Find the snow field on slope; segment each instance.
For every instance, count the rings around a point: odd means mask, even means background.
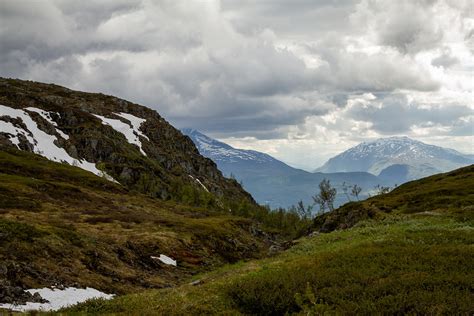
[[[150,257],[151,259],[158,260],[165,264],[175,266],[177,266],[177,261],[165,255],[161,254],[160,255],[159,257],[153,256]]]
[[[57,162],[65,162],[71,165],[76,166],[82,169],[93,173],[99,176],[104,177],[108,180],[116,182],[112,177],[97,169],[94,163],[89,162],[85,160],[79,160],[72,157],[62,148],[58,147],[54,142],[57,141],[57,137],[53,135],[50,135],[39,129],[37,124],[30,116],[27,111],[11,108],[0,104],[0,116],[7,116],[20,119],[26,126],[26,130],[15,126],[11,123],[0,120],[0,131],[12,135],[9,139],[12,143],[18,147],[19,143],[19,135],[21,134],[27,139],[29,143],[33,145],[33,151],[38,154],[50,160]],[[30,107],[29,111],[33,111]],[[38,109],[36,110],[43,111]]]
[[[32,107],[28,107],[24,109],[31,112],[35,112],[37,113],[41,116],[47,121],[55,127],[58,127],[57,123],[53,120],[51,116],[51,112],[49,112],[36,108]],[[60,136],[67,140],[69,139],[69,135],[66,134],[57,128],[56,129],[56,130]],[[59,117],[59,113],[54,113],[57,114]]]
[[[93,115],[101,120],[103,125],[107,125],[111,127],[118,132],[124,135],[129,143],[136,145],[139,147],[141,153],[145,156],[147,156],[142,148],[142,144],[139,138],[141,136],[148,140],[150,139],[140,131],[140,127],[146,120],[137,117],[127,113],[112,113],[115,115],[123,118],[131,122],[131,126],[127,124],[118,119],[107,118],[103,116],[95,114]]]
[[[47,288],[25,290],[32,294],[39,293],[43,299],[49,300],[49,303],[39,303],[29,302],[20,305],[14,304],[4,304],[0,303],[0,308],[5,308],[16,312],[39,311],[54,311],[92,299],[97,298],[110,299],[114,297],[114,295],[101,292],[93,288],[80,289],[72,287],[61,289],[53,289]]]

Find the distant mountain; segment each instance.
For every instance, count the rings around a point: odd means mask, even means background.
[[[367,172],[377,175],[386,180],[401,183],[439,173],[448,171],[474,163],[472,156],[466,155],[454,150],[428,144],[405,137],[390,137],[388,138],[383,138],[370,142],[365,142],[347,150],[340,154],[330,159],[321,167],[315,170],[318,172]]]
[[[202,155],[209,158],[215,162],[224,175],[233,177],[242,182],[244,188],[261,204],[267,204],[273,207],[287,207],[295,204],[301,199],[305,204],[312,203],[311,196],[316,193],[318,185],[322,179],[327,178],[339,190],[335,205],[340,205],[348,201],[342,190],[342,184],[357,184],[364,189],[363,196],[377,184],[386,185],[390,183],[369,173],[365,172],[331,173],[312,173],[292,167],[266,154],[257,151],[237,149],[207,136],[194,129],[182,129],[183,133],[191,138]]]
[[[292,168],[282,162],[266,154],[256,151],[250,150],[236,149],[227,144],[214,139],[207,136],[194,129],[185,128],[181,130],[183,134],[189,136],[193,141],[201,154],[211,159],[215,162],[232,163],[241,163],[245,161],[260,164],[275,163],[290,168]]]

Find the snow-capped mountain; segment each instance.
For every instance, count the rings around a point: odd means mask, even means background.
[[[183,134],[189,136],[193,141],[201,154],[202,155],[209,158],[215,162],[236,163],[244,161],[250,161],[256,163],[262,163],[281,162],[266,154],[257,151],[238,149],[234,148],[229,145],[207,136],[194,129],[185,128],[187,129],[182,129]]]
[[[365,171],[386,178],[396,178],[400,181],[403,182],[431,175],[436,173],[445,172],[474,163],[473,159],[455,150],[427,144],[407,137],[391,137],[387,138],[383,138],[370,142],[364,142],[330,159],[321,167],[316,170],[318,172],[342,172]]]
[[[220,170],[227,176],[234,176],[237,180],[242,182],[245,189],[261,204],[267,204],[273,207],[286,207],[296,204],[300,199],[306,204],[312,204],[311,196],[316,193],[318,185],[324,178],[329,179],[339,192],[335,204],[340,205],[348,201],[341,188],[343,183],[350,184],[357,184],[365,189],[365,194],[376,185],[390,185],[387,181],[366,172],[328,173],[312,173],[292,167],[266,154],[257,151],[237,149],[203,134],[196,130],[183,128],[182,132],[190,137],[202,155],[209,158],[215,162]]]

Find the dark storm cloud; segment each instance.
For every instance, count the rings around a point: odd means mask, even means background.
[[[392,1],[388,3],[377,2],[370,2],[369,9],[374,18],[375,23],[374,27],[378,39],[381,44],[394,47],[403,52],[408,52],[415,53],[427,49],[435,47],[440,43],[443,37],[443,31],[441,27],[435,23],[433,5],[438,1],[413,0],[415,1]]]
[[[438,91],[440,84],[423,65],[417,63],[412,54],[441,45],[444,33],[432,18],[434,1],[358,1],[354,0],[326,1],[301,0],[295,1],[171,1],[122,0],[84,1],[52,0],[48,1],[4,0],[0,3],[0,75],[58,83],[77,89],[113,94],[154,108],[179,127],[190,126],[223,135],[253,136],[259,138],[282,137],[286,127],[301,124],[309,117],[322,115],[346,106],[350,94],[368,92],[388,95],[394,91]],[[371,113],[351,113],[355,118],[373,121],[375,130],[385,133],[406,129],[435,115],[450,115],[448,107],[436,111],[412,110],[414,117],[397,123],[385,122],[387,117],[407,108],[406,99],[397,101],[390,105],[388,98],[382,111]],[[353,49],[357,40],[366,41],[374,39],[381,48],[370,52]],[[433,59],[433,65],[448,67],[455,59],[450,52]],[[308,67],[308,60],[316,60],[315,65]]]
[[[456,104],[445,106],[426,107],[409,101],[404,95],[389,95],[381,100],[376,100],[368,104],[355,104],[347,111],[347,116],[358,121],[363,121],[372,123],[372,128],[382,134],[390,135],[395,134],[407,134],[414,126],[421,127],[439,126],[446,127],[459,125],[463,125],[470,116],[474,115],[474,111],[467,106]]]
[[[315,38],[319,35],[329,31],[339,31],[348,33],[349,15],[356,10],[355,5],[360,1],[356,0],[305,0],[287,1],[283,0],[269,1],[258,1],[246,0],[242,1],[224,0],[220,3],[225,14],[227,14],[237,30],[246,33],[252,33],[266,28],[270,28],[280,35],[289,34],[293,37],[305,38],[306,39]],[[356,30],[351,29],[351,32]]]

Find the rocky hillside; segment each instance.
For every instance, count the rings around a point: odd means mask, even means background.
[[[330,159],[321,167],[316,170],[318,172],[347,172],[360,171],[369,172],[375,175],[379,175],[386,180],[392,180],[399,184],[408,181],[424,177],[441,172],[446,172],[473,163],[472,157],[463,154],[454,150],[427,144],[405,137],[390,137],[380,139],[370,142],[365,142],[347,150],[340,154]]]
[[[212,161],[201,156],[191,140],[173,127],[154,110],[111,96],[100,94],[78,92],[55,85],[8,79],[0,79],[0,144],[11,146],[39,154],[51,160],[76,166],[118,183],[129,189],[144,193],[165,200],[174,200],[192,203],[198,196],[226,209],[243,200],[253,203],[252,197],[242,189],[236,181],[224,177]]]
[[[59,86],[18,80],[0,79],[0,304],[13,304],[34,300],[40,302],[41,298],[28,295],[27,289],[56,286],[63,287],[91,287],[108,293],[123,294],[146,288],[158,288],[176,285],[191,275],[227,263],[264,255],[274,243],[274,232],[265,228],[248,214],[268,212],[256,204],[251,196],[234,180],[225,178],[211,160],[201,156],[191,140],[182,134],[151,109],[109,96],[73,91]]]
[[[194,207],[167,201],[132,192],[123,186],[76,167],[52,161],[29,152],[0,146],[0,304],[19,303],[30,299],[23,290],[55,286],[64,287],[90,287],[109,293],[120,294],[134,292],[141,289],[169,287],[178,284],[193,274],[211,269],[224,264],[264,254],[272,243],[272,236],[262,231],[254,221],[239,217],[204,206]]]

